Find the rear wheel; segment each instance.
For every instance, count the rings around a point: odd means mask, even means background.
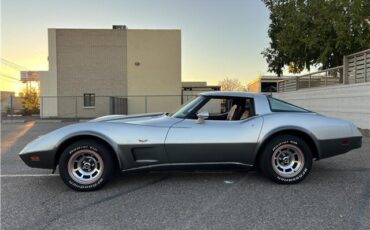
[[[74,143],[66,148],[61,155],[59,162],[59,167],[60,175],[65,184],[73,189],[80,191],[91,191],[99,189],[105,185],[112,177],[114,170],[114,166],[112,157],[107,148],[103,144],[89,140],[82,140]]]
[[[264,174],[275,182],[283,184],[292,184],[297,183],[303,180],[309,173],[311,169],[312,165],[312,155],[311,151],[309,147],[301,138],[291,135],[282,135],[276,137],[269,142],[265,147],[263,151],[259,162],[259,166],[261,170]]]

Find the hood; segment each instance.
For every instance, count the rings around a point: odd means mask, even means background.
[[[145,119],[149,119],[151,118],[165,115],[164,111],[159,113],[149,113],[143,114],[125,115],[109,115],[96,118],[88,122],[96,122],[121,121],[125,120],[138,119],[140,120]]]
[[[170,116],[167,116],[166,113],[150,113],[146,114],[126,115],[112,115],[101,117],[95,119],[90,121],[91,122],[105,122],[121,124],[125,123],[126,124],[130,124],[146,126],[168,127],[179,121],[181,121],[182,120],[178,118],[174,118]]]

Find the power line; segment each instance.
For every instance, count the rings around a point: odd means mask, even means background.
[[[1,62],[5,65],[6,65],[14,69],[21,71],[28,71],[29,69],[23,66],[17,64],[13,62],[3,58],[1,58]]]
[[[27,70],[29,69],[25,67],[17,64],[13,62],[3,58],[1,58],[1,62],[6,65],[15,69],[20,70]]]
[[[21,81],[21,80],[15,77],[1,73],[0,72],[0,76],[4,78],[5,76],[5,78],[17,81]]]
[[[9,78],[5,78],[4,76],[0,76],[1,81],[7,81],[18,82],[18,80],[13,79]]]

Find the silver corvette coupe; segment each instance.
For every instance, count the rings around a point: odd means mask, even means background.
[[[89,191],[101,188],[113,175],[116,168],[124,172],[142,170],[195,168],[199,169],[212,166],[229,166],[248,168],[256,168],[273,181],[282,184],[292,184],[302,181],[310,172],[313,159],[318,160],[347,152],[353,149],[361,147],[362,136],[358,129],[350,122],[321,115],[266,95],[235,92],[207,92],[200,95],[173,114],[160,113],[136,115],[114,115],[101,117],[88,122],[70,125],[56,130],[29,143],[19,154],[22,160],[31,167],[51,169],[55,170],[58,165],[62,180],[71,188],[81,191]]]

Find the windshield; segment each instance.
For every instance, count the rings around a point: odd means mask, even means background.
[[[186,118],[186,116],[192,112],[203,100],[204,98],[203,96],[199,96],[192,100],[181,108],[181,109],[176,112],[172,115],[172,117],[179,118]]]

